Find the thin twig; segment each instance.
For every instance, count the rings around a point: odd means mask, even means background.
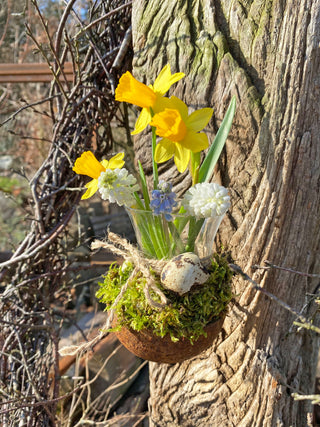
[[[291,268],[280,266],[278,266],[274,264],[267,260],[265,260],[264,263],[268,265],[266,266],[254,265],[253,264],[252,269],[258,269],[269,270],[273,268],[276,269],[289,272],[291,273],[300,275],[305,277],[316,278],[320,278],[320,274],[314,274],[303,272],[301,272]]]
[[[311,395],[303,395],[296,393],[292,393],[291,395],[294,399],[295,400],[300,401],[307,400],[311,400],[312,405],[319,405],[320,403],[320,395],[315,395],[317,394]]]
[[[24,397],[25,400],[30,400],[30,402],[21,403],[21,399],[19,399],[19,404],[13,407],[0,411],[0,415],[5,414],[11,411],[16,411],[17,409],[21,409],[27,407],[36,407],[50,405],[54,403],[56,403],[68,398],[79,391],[81,386],[78,386],[68,393],[54,399],[46,400],[41,400],[37,402],[31,402],[31,400],[35,398],[32,396]]]
[[[60,92],[56,94],[48,97],[28,104],[22,107],[21,107],[11,115],[4,121],[0,123],[0,127],[4,126],[7,123],[12,120],[23,111],[29,108],[31,108],[37,105],[39,105],[51,100],[57,97],[61,96]]]
[[[133,28],[129,27],[126,32],[123,40],[118,53],[113,63],[112,67],[113,69],[117,69],[121,66],[123,59],[125,56],[128,50],[131,43],[132,37],[132,29]]]
[[[242,270],[238,265],[232,264],[228,264],[231,270],[240,275],[247,281],[251,284],[254,289],[266,295],[272,300],[292,314],[300,320],[299,326],[303,326],[316,332],[320,335],[320,328],[317,327],[311,324],[306,317],[301,314],[279,298],[274,295],[263,288],[260,285],[244,272]]]
[[[81,29],[74,37],[74,38],[78,38],[79,36],[80,35],[87,31],[99,23],[99,22],[104,21],[111,16],[115,14],[125,8],[132,5],[132,1],[129,1],[129,2],[116,8],[100,17],[93,21],[89,24]]]

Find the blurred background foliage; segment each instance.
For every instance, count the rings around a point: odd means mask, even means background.
[[[0,211],[0,251],[12,251],[25,235],[30,213],[28,207],[29,186],[28,182],[43,162],[46,157],[51,144],[53,124],[49,114],[49,104],[45,103],[31,108],[24,108],[29,104],[34,103],[47,97],[50,91],[50,83],[0,83],[0,202],[2,207]],[[48,37],[39,19],[34,2],[26,0],[0,0],[0,63],[12,64],[25,63],[39,63],[45,61],[42,54],[27,33],[26,23],[48,57],[52,56],[48,43]],[[35,2],[46,20],[49,35],[53,38],[65,8],[64,2],[53,0],[40,0]],[[90,2],[80,0],[75,3],[74,10],[83,21],[88,17],[88,9]],[[79,31],[79,27],[69,16],[65,27],[71,35]],[[16,117],[14,113],[20,109],[23,109]],[[15,117],[3,124],[11,115]]]

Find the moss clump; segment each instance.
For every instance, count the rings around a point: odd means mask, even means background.
[[[192,342],[196,341],[200,335],[205,335],[204,329],[207,324],[215,320],[225,309],[232,298],[231,285],[232,273],[225,258],[215,253],[209,271],[211,275],[209,279],[204,285],[196,287],[186,294],[181,296],[162,287],[160,283],[159,277],[155,276],[158,286],[171,302],[161,310],[154,309],[148,304],[143,291],[146,279],[139,273],[131,281],[124,295],[115,308],[115,314],[117,318],[117,327],[111,331],[118,330],[125,326],[137,331],[144,329],[152,330],[155,335],[162,337],[169,334],[173,342],[186,337]],[[96,295],[99,300],[106,305],[106,310],[109,310],[119,293],[121,288],[127,280],[133,268],[132,264],[126,263],[122,266],[112,265],[104,278],[104,282],[99,284],[100,288]],[[159,301],[158,295],[151,291],[151,296],[155,301]]]

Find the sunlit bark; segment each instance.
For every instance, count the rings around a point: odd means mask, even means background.
[[[277,270],[253,270],[252,266],[268,259],[278,265],[293,267],[301,271],[319,273],[319,241],[320,195],[319,191],[320,169],[320,112],[319,108],[320,66],[320,2],[308,0],[244,1],[219,0],[178,1],[135,0],[133,6],[133,31],[135,55],[134,75],[151,83],[164,64],[170,63],[173,71],[183,71],[188,76],[176,85],[172,92],[193,107],[214,106],[215,120],[208,132],[210,138],[216,131],[233,94],[237,97],[237,110],[233,128],[214,178],[230,188],[232,207],[220,230],[219,240],[243,269],[269,291],[299,311],[303,308],[306,317],[314,310],[314,305],[306,303],[308,293],[313,293],[317,285],[316,280]],[[318,346],[316,335],[292,325],[295,317],[278,305],[254,291],[241,279],[235,279],[234,288],[237,298],[225,321],[223,333],[210,349],[199,357],[179,365],[159,365],[152,362],[150,371],[151,387],[150,409],[152,426],[305,426],[311,407],[309,402],[295,402],[291,392],[312,393],[313,389]],[[175,180],[176,189],[181,192],[190,181],[178,176],[175,167],[166,165],[159,168],[163,174]],[[148,138],[138,137],[134,143],[146,167],[151,153],[146,149]]]

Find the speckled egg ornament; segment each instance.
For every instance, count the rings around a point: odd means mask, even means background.
[[[162,285],[166,288],[179,294],[182,295],[190,291],[191,287],[195,285],[202,285],[209,279],[210,275],[203,266],[198,256],[190,251],[179,255],[171,259],[163,268],[160,276]]]

